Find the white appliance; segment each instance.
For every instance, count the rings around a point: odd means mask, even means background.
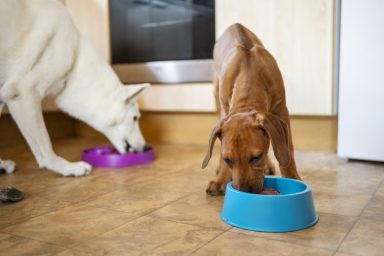
[[[343,0],[341,4],[340,35],[339,99],[338,156],[354,159],[378,161],[384,161],[384,1],[378,0]]]

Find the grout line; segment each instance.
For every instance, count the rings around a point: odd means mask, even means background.
[[[63,248],[63,252],[64,251],[68,249],[72,249],[69,247],[63,246],[62,244],[58,244],[53,242],[39,240],[39,239],[23,236],[24,235],[15,234],[3,231],[0,231],[0,233],[1,233],[17,237],[20,237],[29,240],[40,242],[40,243],[52,245],[58,247]],[[61,253],[60,251],[59,253]]]
[[[232,231],[231,230],[237,227],[231,227],[231,228],[223,232],[212,239],[188,255],[190,255],[208,244],[209,243],[216,239],[219,236],[225,233],[229,233],[241,235],[246,237],[251,238],[266,240],[270,240],[286,244],[293,245],[301,247],[309,248],[313,248],[323,250],[328,252],[332,252],[332,250],[328,248],[316,247],[311,246],[307,245],[300,244],[294,243],[288,241],[270,238],[265,237],[261,236],[256,236],[244,233]]]
[[[244,235],[249,237],[253,237],[263,239],[270,240],[278,242],[280,242],[288,244],[300,246],[308,248],[312,248],[324,250],[331,252],[333,252],[333,249],[324,247],[308,245],[300,243],[290,241],[282,239],[276,238],[267,237],[260,235],[256,235],[259,233],[269,233],[267,232],[255,232],[256,234],[254,235],[241,232],[231,231],[234,228],[238,228],[236,229],[243,230],[240,228],[234,227],[227,232]],[[291,231],[293,232],[284,232],[287,233],[292,233],[296,231]],[[310,228],[312,227],[307,227]]]
[[[232,228],[231,226],[225,229],[220,228],[216,227],[208,227],[200,225],[188,223],[173,220],[161,217],[158,218],[164,221],[172,222],[174,223],[187,225],[191,226],[205,229],[209,229],[214,230],[227,232],[228,231]],[[155,218],[151,216],[149,216],[147,217],[153,218]]]
[[[142,215],[143,216],[148,216],[156,211],[166,207],[171,204],[183,199],[189,196],[191,196],[189,195],[193,193],[189,193],[189,194],[184,195],[174,200],[168,202],[161,206],[157,207],[157,208],[147,212],[146,214]]]
[[[223,231],[215,236],[211,239],[207,241],[197,248],[188,254],[188,255],[192,255],[193,254],[207,245],[218,238],[220,236],[227,232],[228,230],[224,231]]]
[[[380,187],[384,185],[384,179],[383,177],[381,181],[379,184],[376,188],[376,189],[369,200],[361,211],[359,215],[356,218],[350,229],[348,231],[344,236],[340,242],[337,247],[334,251],[332,255],[333,256],[338,252],[341,246],[351,232],[357,224],[357,223],[361,218],[362,215],[366,209],[373,199],[377,192],[380,188]]]
[[[89,241],[90,240],[97,238],[114,231],[125,226],[138,219],[144,216],[136,216],[134,217],[123,224],[114,228],[108,230],[102,233],[98,234],[94,236],[89,237]],[[72,249],[88,253],[92,253],[92,252],[84,250],[77,248],[75,247],[79,245],[80,245],[85,242],[83,241],[78,241],[74,243],[73,243],[71,247],[68,247],[68,249]],[[106,209],[98,207],[97,207],[93,207],[95,208]],[[118,211],[121,212],[123,211]],[[109,210],[111,210],[110,208]],[[114,211],[113,209],[112,211]]]
[[[125,223],[119,226],[102,233],[92,237],[89,238],[92,239],[93,239],[109,233],[114,231],[118,229],[128,225],[134,221],[143,217],[148,217],[153,219],[153,217],[149,216],[147,215],[149,215],[155,211],[156,211],[172,203],[188,196],[188,194],[177,199],[171,201],[162,206],[157,208],[142,215],[138,215],[129,220]],[[87,205],[87,206],[95,208],[104,209],[102,210],[119,211],[117,212],[128,213],[124,211],[107,208],[90,206],[91,205]],[[77,242],[72,245],[73,247],[68,248],[71,249],[75,249],[84,252],[90,252],[76,248],[76,246],[84,242]],[[180,223],[185,225],[194,226],[189,224],[184,223]],[[165,221],[169,221],[167,220],[162,220]]]
[[[261,235],[257,235],[260,233],[269,233],[267,232],[254,232],[254,234],[249,234],[241,232],[233,231],[234,228],[241,230],[243,229],[239,228],[238,228],[234,226],[227,232],[241,234],[253,237],[261,238],[275,241],[288,243],[306,247],[311,248],[321,249],[329,251],[337,250],[338,246],[334,249],[325,247],[317,246],[311,246],[300,243],[288,241],[283,239],[277,238],[266,237]],[[360,216],[351,216],[338,214],[334,213],[322,212],[316,212],[318,213],[322,213],[328,215],[342,217],[347,217],[355,219],[359,217]],[[312,226],[307,228],[308,229],[312,228],[313,227],[318,224],[316,224]],[[285,232],[288,233],[293,233],[297,231],[293,231],[291,232]]]
[[[17,221],[16,222],[11,224],[11,225],[0,228],[0,232],[5,232],[4,229],[6,229],[16,225],[18,225],[36,218],[53,213],[61,210],[67,208],[77,205],[79,203],[74,202],[64,201],[62,201],[70,204],[53,210],[41,213],[27,217],[24,219]],[[11,234],[10,232],[9,234]]]

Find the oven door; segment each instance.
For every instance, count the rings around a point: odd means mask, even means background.
[[[212,53],[215,39],[214,0],[110,0],[110,21],[112,60],[112,65],[124,83],[144,82],[165,83],[196,82],[212,81]]]

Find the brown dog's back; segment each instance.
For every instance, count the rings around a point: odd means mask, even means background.
[[[257,45],[264,47],[262,43],[257,36],[248,29],[239,23],[235,23],[226,29],[226,30],[217,41],[215,45],[214,54],[214,60],[219,62],[221,58],[226,55],[224,52],[236,46],[240,46],[248,50]]]

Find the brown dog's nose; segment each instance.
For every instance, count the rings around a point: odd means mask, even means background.
[[[233,181],[233,187],[238,190],[243,192],[252,193],[259,193],[262,191],[264,183],[264,178],[260,178],[262,179],[258,179],[250,181],[238,181],[240,182]]]

